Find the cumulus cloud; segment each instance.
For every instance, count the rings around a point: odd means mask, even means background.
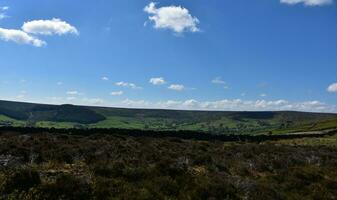
[[[108,106],[103,99],[99,98],[91,98],[85,97],[81,98],[73,96],[70,96],[66,97],[45,97],[43,102],[39,101],[35,101],[38,103],[59,104],[57,105],[64,104],[69,104],[69,103],[78,105],[91,106]]]
[[[132,100],[128,99],[123,101],[121,106],[127,107],[142,108],[174,109],[191,110],[199,110],[234,111],[272,111],[291,110],[296,111],[319,112],[337,112],[337,106],[333,105],[329,105],[319,101],[290,102],[285,100],[265,101],[267,100],[246,101],[239,99],[227,99],[216,101],[198,101],[194,99],[183,101],[177,101],[171,100],[167,101],[153,102],[142,100]]]
[[[6,11],[10,8],[7,6],[3,6],[5,7],[0,7],[0,20],[9,17],[6,15]]]
[[[229,87],[225,81],[223,81],[221,77],[218,77],[214,78],[211,82],[214,84],[223,85],[224,89],[229,89]]]
[[[67,91],[66,94],[69,95],[81,95],[81,93],[77,91]]]
[[[17,100],[24,100],[25,99],[25,95],[23,94],[19,94],[21,95],[18,95],[14,98]]]
[[[33,35],[56,35],[54,34],[60,35],[69,34],[69,33],[78,35],[79,34],[76,28],[65,22],[55,18],[51,20],[37,20],[26,22],[22,25],[22,30],[18,29],[10,29],[0,28],[0,40],[7,41],[5,42],[11,41],[19,44],[23,44],[32,45],[36,47],[41,47],[46,45],[47,43]],[[0,11],[0,19],[7,16],[1,12],[8,9],[8,7],[1,7]]]
[[[217,77],[213,79],[212,82],[214,84],[223,84],[223,85],[227,83],[220,78],[222,77]]]
[[[156,8],[157,3],[152,2],[144,8],[144,11],[150,15],[149,20],[154,23],[154,28],[159,29],[168,29],[173,31],[174,32],[179,34],[185,32],[196,32],[200,31],[198,27],[199,22],[198,18],[194,17],[190,14],[189,10],[183,7],[179,6],[171,6]]]
[[[104,104],[105,101],[103,99],[99,98],[84,98],[80,100],[86,105],[100,105]]]
[[[119,96],[123,95],[124,92],[122,91],[114,91],[110,93],[112,96]]]
[[[120,81],[122,82],[118,82],[114,84],[117,86],[123,87],[127,87],[133,89],[140,89],[142,88],[133,83],[131,83]]]
[[[126,100],[122,101],[122,105],[124,106],[131,107],[141,108],[145,108],[150,106],[150,103],[144,100],[136,100],[124,99]]]
[[[330,85],[327,89],[328,92],[333,93],[337,93],[337,83],[334,83]]]
[[[77,29],[73,26],[62,20],[57,18],[53,18],[52,20],[36,20],[25,22],[22,27],[22,30],[28,33],[32,34],[51,35],[58,35],[73,34],[78,35],[79,33]]]
[[[9,9],[9,7],[7,6],[2,6],[4,7],[0,7],[0,11],[5,11]]]
[[[285,4],[292,5],[299,4],[303,4],[307,6],[319,6],[328,5],[333,3],[333,0],[280,0],[280,2]]]
[[[27,93],[27,91],[24,90],[20,91],[20,92],[14,99],[18,101],[20,101],[25,100]]]
[[[176,84],[171,84],[168,88],[168,89],[178,91],[182,91],[186,88],[185,87],[184,85]]]
[[[152,78],[148,81],[152,84],[155,85],[161,85],[166,84],[166,82],[164,78],[163,77],[160,77],[156,78]]]
[[[103,76],[101,79],[101,80],[106,81],[110,80],[109,79],[108,77]]]
[[[177,100],[154,101],[126,99],[118,103],[112,104],[100,98],[90,98],[86,97],[82,98],[69,96],[67,97],[46,97],[44,102],[40,100],[35,102],[55,104],[63,104],[70,103],[80,105],[95,105],[113,107],[145,108],[154,109],[167,109],[190,110],[199,110],[222,111],[294,111],[317,112],[337,113],[337,105],[333,105],[318,101],[309,101],[293,102],[282,99],[269,101],[265,100],[253,100],[231,99],[225,99],[214,101],[199,101],[195,99]],[[15,97],[11,98],[5,98],[8,100],[19,100]]]
[[[69,101],[72,101],[78,99],[76,97],[73,96],[65,98]]]
[[[23,31],[14,29],[8,29],[0,28],[0,39],[7,42],[10,41],[20,44],[25,44],[32,45],[36,47],[41,47],[46,45],[46,42],[39,39],[35,37],[30,35]]]
[[[4,14],[6,13],[0,13],[0,20],[1,20],[7,17],[8,16]]]

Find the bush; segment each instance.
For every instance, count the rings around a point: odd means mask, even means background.
[[[17,171],[13,170],[13,171],[6,172],[4,177],[2,177],[2,181],[1,183],[0,190],[2,194],[9,194],[13,192],[14,191],[25,191],[40,184],[41,182],[39,175],[37,172],[29,169],[20,169]]]

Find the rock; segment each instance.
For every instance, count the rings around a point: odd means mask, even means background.
[[[23,159],[22,157],[18,157],[10,155],[0,155],[0,166],[7,167],[16,167],[23,164]]]

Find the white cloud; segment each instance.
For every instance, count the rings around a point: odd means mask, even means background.
[[[69,97],[65,98],[69,101],[72,101],[77,99],[78,98],[71,96],[73,97]]]
[[[79,33],[77,29],[73,26],[62,20],[57,18],[53,18],[52,20],[35,20],[23,23],[22,30],[23,30],[28,33],[33,34],[49,35],[53,35],[57,34],[58,35],[73,34],[78,35]]]
[[[333,0],[280,0],[281,3],[292,5],[299,4],[303,4],[307,6],[319,6],[328,5],[333,3]]]
[[[175,33],[192,32],[196,32],[200,31],[198,27],[196,26],[200,23],[199,22],[198,18],[192,16],[189,12],[189,10],[183,7],[179,6],[170,6],[157,8],[156,5],[157,3],[152,2],[144,8],[144,11],[150,15],[149,18],[150,21],[154,22],[154,28],[159,29],[169,29],[175,32]]]
[[[252,100],[230,99],[225,99],[214,101],[200,101],[193,99],[189,99],[182,101],[171,100],[163,101],[155,101],[155,102],[143,100],[138,100],[126,99],[118,103],[111,103],[99,98],[83,98],[73,97],[46,97],[42,103],[40,97],[38,101],[34,101],[37,103],[62,104],[70,103],[78,105],[95,105],[111,107],[121,107],[138,108],[161,109],[195,110],[225,111],[289,111],[322,112],[337,113],[337,105],[333,105],[318,101],[312,101],[292,102],[282,99],[270,101],[262,100]],[[31,99],[27,99],[21,94],[12,98],[3,98],[7,100],[20,100],[19,96],[26,101],[35,102]]]
[[[63,104],[64,102],[63,101],[63,97],[45,97],[46,101],[52,104]]]
[[[111,104],[107,104],[105,100],[100,98],[78,97],[80,96],[67,96],[65,97],[45,97],[41,102],[41,98],[40,97],[38,101],[30,100],[29,100],[30,102],[43,103],[60,105],[63,104],[70,104],[88,106],[111,106]]]
[[[182,91],[186,88],[185,87],[184,85],[175,84],[171,84],[168,88],[168,89],[178,91]]]
[[[110,93],[112,96],[119,96],[123,95],[124,92],[122,91],[114,91]]]
[[[69,95],[79,95],[82,94],[77,91],[67,91],[66,94]]]
[[[0,7],[0,11],[5,11],[9,9],[9,7],[7,6],[2,6],[4,7]]]
[[[20,101],[25,100],[27,93],[27,91],[24,90],[20,91],[20,92],[14,99],[18,101]]]
[[[214,84],[223,85],[224,89],[229,89],[229,86],[225,83],[227,82],[223,81],[221,77],[218,77],[214,78],[211,82]]]
[[[110,80],[109,79],[108,77],[103,76],[101,79],[101,80],[106,81]]]
[[[334,83],[330,85],[327,89],[328,92],[332,93],[336,93],[337,91],[337,83]]]
[[[32,45],[36,47],[41,47],[48,44],[44,41],[32,35],[36,34],[47,35],[55,35],[53,34],[61,35],[70,33],[78,35],[79,34],[76,28],[63,21],[55,18],[51,20],[36,20],[23,23],[22,30],[16,29],[10,29],[0,28],[0,40],[7,41],[5,42],[11,41],[19,44],[23,44]],[[7,7],[0,7],[0,19],[7,17],[3,12],[9,8]]]
[[[5,13],[1,13],[0,11],[0,20],[7,18],[7,15]]]
[[[77,105],[92,106],[98,106],[96,105],[103,106],[108,106],[103,99],[99,98],[87,98],[89,97],[79,98],[74,96],[70,96],[68,97],[46,97],[44,98],[45,100],[41,102],[40,100],[34,102],[40,103],[57,104],[57,105],[64,104],[69,104],[69,103]]]
[[[20,100],[24,100],[25,99],[25,95],[23,94],[21,94],[17,96],[16,95],[15,99]]]
[[[214,84],[220,84],[224,85],[227,83],[220,78],[222,77],[217,77],[213,79],[212,82]]]
[[[0,7],[0,20],[1,20],[8,17],[6,14],[6,11],[10,8],[7,6],[3,6],[5,7]]]
[[[122,100],[122,105],[129,107],[136,107],[141,108],[148,107],[150,106],[149,102],[148,102],[144,100],[133,100],[127,99],[123,101]]]
[[[39,39],[35,37],[30,35],[23,31],[14,29],[8,29],[0,28],[0,39],[7,42],[10,41],[20,44],[25,44],[32,45],[36,47],[41,47],[46,45],[46,42]]]
[[[259,95],[261,96],[259,97],[267,97],[267,94],[263,93]]]
[[[199,102],[197,100],[191,99],[189,100],[187,100],[182,103],[183,106],[192,108],[198,106]]]
[[[161,85],[166,84],[166,82],[164,78],[163,77],[159,77],[157,78],[151,78],[149,82],[154,85]]]
[[[142,88],[133,83],[131,83],[120,81],[122,82],[118,82],[114,84],[117,86],[124,87],[126,87],[134,89],[142,89]]]
[[[239,99],[233,99],[231,100],[227,99],[216,101],[208,101],[200,102],[196,100],[192,99],[184,101],[175,101],[173,100],[157,102],[153,102],[142,100],[132,100],[128,99],[124,100],[120,106],[126,107],[143,108],[173,109],[192,110],[207,110],[230,111],[271,111],[292,110],[296,111],[319,112],[337,112],[337,105],[329,105],[322,102],[316,101],[294,102],[290,102],[285,100],[265,101],[267,100],[246,101]]]
[[[103,99],[97,98],[84,98],[80,101],[86,105],[100,105],[104,104],[105,101]]]

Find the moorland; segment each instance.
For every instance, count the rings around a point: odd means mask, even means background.
[[[53,105],[0,101],[0,200],[75,200],[79,199],[100,200],[147,200],[206,200],[225,199],[244,200],[257,199],[266,200],[273,199],[306,200],[337,199],[337,114],[281,111],[277,112],[228,112],[161,110],[113,108],[67,105]]]
[[[215,140],[184,139],[176,137],[160,137],[134,136],[113,133],[109,134],[101,134],[79,135],[59,133],[48,133],[47,129],[35,132],[0,129],[0,199],[23,199],[27,200],[62,199],[159,199],[191,199],[285,199],[302,200],[319,199],[336,199],[337,193],[337,135],[333,134],[320,137],[271,140],[266,140],[258,142],[226,142]]]

